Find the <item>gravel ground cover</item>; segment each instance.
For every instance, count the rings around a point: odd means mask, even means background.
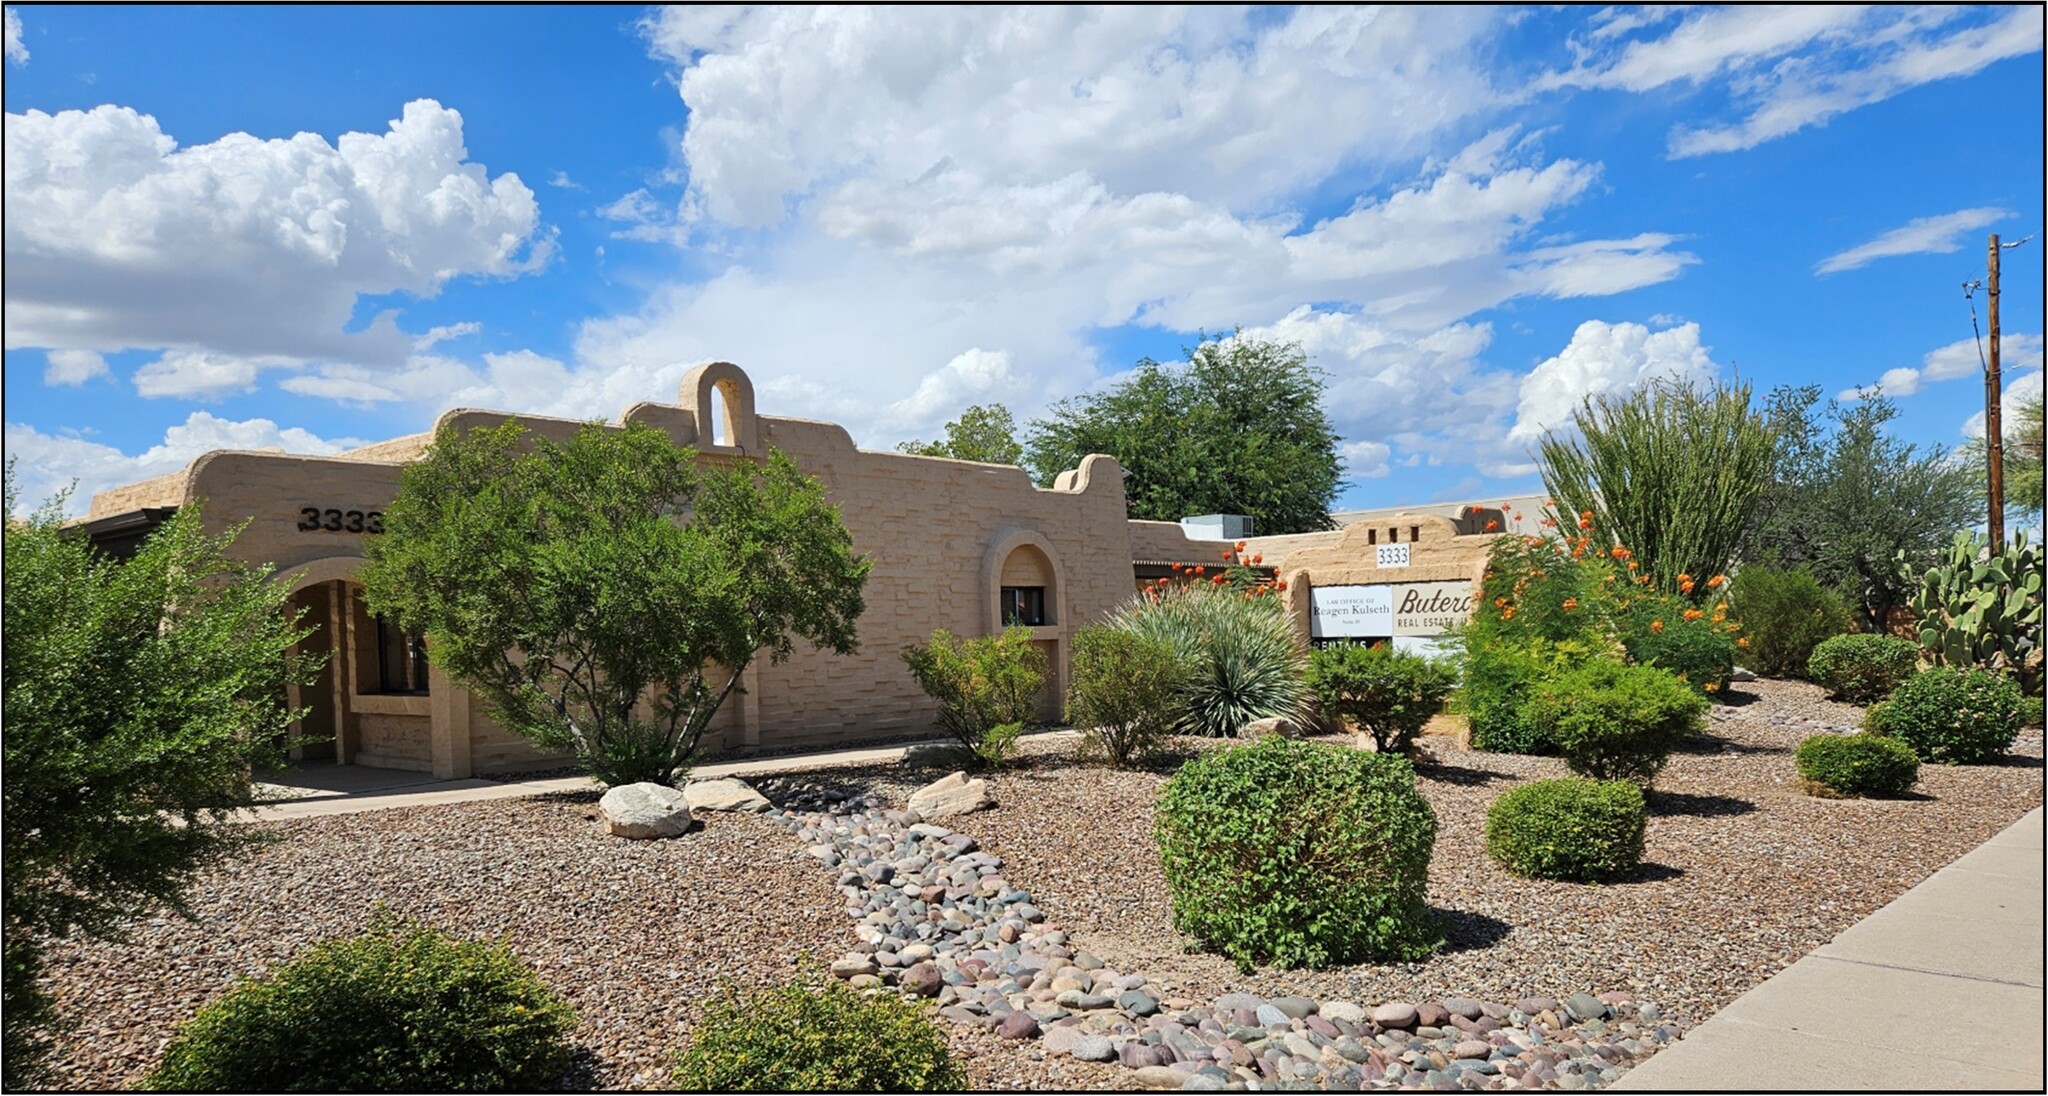
[[[1152,804],[1164,772],[1120,773],[1070,762],[1065,742],[1027,743],[1025,763],[992,779],[998,808],[946,821],[1004,862],[1003,874],[1082,950],[1120,971],[1145,973],[1152,993],[1200,1002],[1228,992],[1373,1002],[1617,993],[1657,1003],[1671,1023],[1690,1027],[2042,802],[2041,740],[2032,732],[2000,766],[1923,766],[1914,798],[1896,801],[1816,800],[1800,792],[1790,753],[1808,733],[1857,724],[1861,713],[1802,683],[1762,681],[1740,685],[1712,720],[1713,743],[1673,758],[1653,796],[1644,872],[1634,881],[1595,887],[1514,879],[1483,855],[1484,807],[1517,782],[1563,774],[1559,761],[1462,751],[1432,738],[1440,763],[1419,770],[1441,823],[1429,895],[1449,920],[1450,948],[1427,963],[1240,975],[1225,959],[1183,951],[1150,837]],[[458,934],[504,936],[584,1016],[576,1038],[588,1053],[577,1082],[597,1087],[659,1088],[691,1022],[725,977],[742,983],[786,978],[801,953],[826,963],[860,945],[834,877],[768,818],[720,815],[684,839],[632,843],[603,835],[591,793],[266,823],[283,841],[204,878],[192,893],[193,922],[167,914],[137,923],[127,944],[70,941],[52,954],[51,981],[61,1010],[77,1024],[57,1061],[62,1088],[130,1086],[151,1066],[176,1025],[242,974],[253,974],[319,939],[356,932],[377,900]],[[1135,1070],[1066,1060],[970,1025],[947,1025],[977,1088],[1136,1086]],[[806,782],[902,801],[937,772],[884,766],[822,770]]]

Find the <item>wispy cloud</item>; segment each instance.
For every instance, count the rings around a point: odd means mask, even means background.
[[[1963,247],[1962,234],[1990,225],[2013,215],[2010,211],[1993,207],[1982,207],[1961,210],[1943,215],[1918,218],[1862,244],[1825,258],[1816,265],[1816,273],[1822,275],[1856,269],[1881,258],[1920,253],[1954,253]]]

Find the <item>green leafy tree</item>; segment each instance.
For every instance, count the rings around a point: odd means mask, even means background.
[[[652,427],[586,425],[566,444],[531,435],[515,421],[497,427],[442,431],[426,458],[407,467],[380,536],[366,537],[365,598],[371,609],[427,636],[429,657],[458,683],[479,693],[502,725],[549,748],[571,750],[592,774],[608,784],[671,780],[686,770],[708,723],[758,655],[785,660],[799,638],[836,653],[852,653],[869,569],[819,485],[776,450],[763,462],[734,461],[700,468],[693,453]]]
[[[1324,376],[1295,344],[1233,338],[1206,342],[1188,352],[1188,365],[1178,369],[1144,358],[1130,378],[1104,392],[1070,398],[1053,405],[1045,419],[1032,421],[1025,445],[1027,465],[1044,485],[1091,453],[1111,454],[1131,474],[1125,486],[1131,518],[1168,521],[1206,513],[1249,514],[1261,535],[1332,529],[1329,511],[1341,481],[1334,432],[1322,406]]]
[[[118,939],[124,920],[164,904],[183,912],[182,895],[198,872],[262,838],[253,828],[228,824],[234,811],[256,803],[251,769],[282,764],[284,737],[296,714],[283,703],[289,682],[310,683],[319,663],[288,656],[307,633],[287,611],[289,588],[272,580],[270,567],[249,567],[227,555],[237,531],[207,536],[198,506],[182,508],[124,563],[96,554],[84,537],[61,530],[62,495],[21,521],[10,517],[4,537],[5,735],[0,737],[4,782],[4,1080],[9,1089],[33,1079],[52,1015],[38,982],[45,945],[73,933]],[[5,508],[12,516],[17,499],[11,463],[5,473]]]
[[[990,463],[1015,465],[1021,462],[1023,449],[1015,439],[1015,421],[1011,412],[1001,404],[970,406],[959,418],[945,423],[945,440],[935,442],[909,441],[898,444],[898,451],[912,454]]]
[[[2023,399],[2007,430],[2003,449],[2003,502],[2009,513],[2031,518],[2038,525],[2043,518],[2044,458],[2044,400],[2039,394]],[[1975,437],[1963,446],[1964,460],[1982,481],[1988,447],[1984,439]]]
[[[1728,568],[1770,479],[1774,450],[1773,426],[1751,408],[1748,385],[1700,387],[1668,381],[1655,383],[1627,394],[1590,397],[1573,415],[1571,429],[1548,432],[1539,444],[1543,481],[1560,509],[1559,523],[1589,531],[1596,552],[1618,543],[1631,550],[1656,589],[1667,593],[1694,592],[1682,576],[1715,576]]]
[[[1878,395],[1846,405],[1831,401],[1821,410],[1817,386],[1775,388],[1765,405],[1779,442],[1774,473],[1742,548],[1744,560],[1805,569],[1856,607],[1867,630],[1880,631],[1893,610],[1910,602],[1913,584],[1898,566],[1901,555],[1918,570],[1932,565],[1957,532],[1983,519],[1982,469],[1956,460],[1939,445],[1923,452],[1888,435],[1886,425],[1898,415],[1894,403]]]

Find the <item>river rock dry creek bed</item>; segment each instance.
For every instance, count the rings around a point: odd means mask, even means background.
[[[1296,1014],[1317,1003],[1495,1004],[1496,1009],[1603,994],[1615,1008],[1591,1043],[1690,1027],[1992,835],[2042,800],[2041,735],[2028,731],[2002,765],[1924,768],[1912,799],[1818,800],[1801,793],[1790,753],[1808,733],[1856,725],[1861,713],[1802,683],[1761,681],[1740,685],[1711,721],[1712,741],[1674,757],[1653,793],[1644,869],[1634,880],[1600,887],[1533,882],[1510,876],[1483,855],[1484,808],[1516,783],[1565,774],[1557,760],[1470,752],[1430,738],[1439,762],[1417,769],[1440,823],[1428,894],[1447,921],[1449,947],[1425,963],[1241,974],[1225,959],[1183,950],[1151,840],[1152,804],[1166,772],[1123,773],[1071,761],[1071,740],[1027,740],[1021,765],[990,778],[997,807],[940,823],[966,837],[1003,880],[1041,914],[1026,942],[1069,978],[1096,962],[1170,1014],[1248,1029],[1237,1009],[1256,999],[1286,1014],[1274,1045],[1319,1031]],[[700,831],[669,841],[626,841],[603,834],[594,792],[268,823],[278,843],[203,876],[191,893],[192,922],[166,912],[135,923],[126,943],[66,941],[50,955],[50,985],[72,1029],[60,1044],[55,1082],[63,1088],[129,1088],[152,1066],[177,1024],[243,974],[256,974],[320,939],[357,932],[377,901],[459,935],[502,937],[581,1013],[579,1087],[663,1088],[670,1058],[721,984],[782,980],[807,956],[819,965],[870,952],[841,865],[828,869],[794,832],[822,811],[853,812],[867,796],[892,840],[906,827],[879,817],[942,771],[867,765],[757,783],[787,815],[712,815]],[[977,1088],[1139,1087],[1163,1082],[1165,1049],[1123,1051],[1109,1062],[1080,1061],[1056,1020],[1038,1038],[1008,1039],[976,1022],[945,1025]],[[1515,1043],[1502,1033],[1467,1039],[1472,1019],[1430,1027],[1450,1044]],[[1380,1033],[1380,1052],[1397,1054],[1419,1036],[1413,1024]],[[1480,1013],[1490,1032],[1523,1031],[1514,1017]],[[1545,1086],[1590,1088],[1603,1078],[1574,1074]],[[1499,1074],[1473,1074],[1466,1085],[1501,1083]]]

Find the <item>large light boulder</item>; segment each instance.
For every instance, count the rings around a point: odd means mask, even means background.
[[[994,806],[995,802],[988,789],[987,781],[982,779],[969,780],[964,772],[956,772],[912,793],[907,808],[929,821],[969,813]]]
[[[678,836],[689,831],[694,824],[684,792],[658,783],[642,782],[611,788],[600,800],[599,809],[609,834],[634,839],[645,839]]]
[[[1294,720],[1284,717],[1268,717],[1249,722],[1239,731],[1239,738],[1254,739],[1275,733],[1289,739],[1304,737],[1305,729]]]
[[[683,794],[691,810],[706,811],[763,812],[774,809],[771,802],[745,781],[735,778],[722,778],[689,782],[683,789]]]

